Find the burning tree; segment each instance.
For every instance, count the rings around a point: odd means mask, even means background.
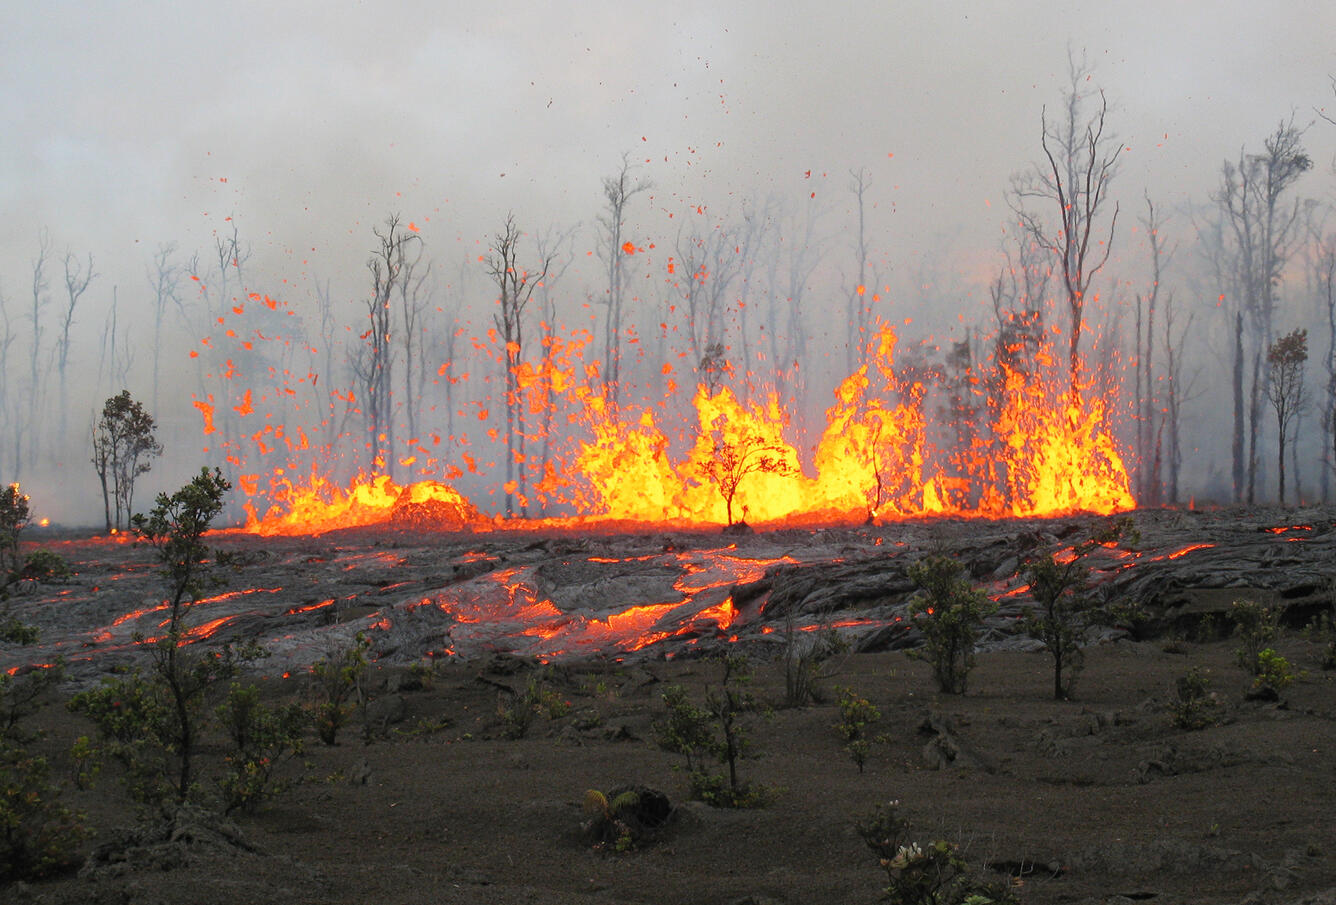
[[[746,435],[735,441],[715,440],[713,458],[706,466],[708,476],[716,485],[725,503],[728,527],[734,525],[733,512],[733,501],[743,478],[755,471],[783,476],[793,474],[796,470],[785,460],[788,452],[785,448],[758,435]]]
[[[118,395],[108,398],[104,404],[101,417],[95,428],[92,442],[93,452],[92,461],[99,478],[104,499],[104,511],[108,533],[121,530],[131,514],[135,479],[151,469],[151,459],[161,455],[163,450],[154,435],[155,422],[141,404],[132,398],[128,390],[123,390]]]
[[[1285,453],[1290,430],[1295,418],[1305,403],[1307,395],[1304,388],[1303,371],[1308,357],[1306,329],[1297,329],[1275,341],[1268,349],[1267,361],[1271,374],[1271,382],[1267,388],[1268,398],[1277,416],[1278,442],[1278,492],[1280,503],[1285,504],[1286,489]]]

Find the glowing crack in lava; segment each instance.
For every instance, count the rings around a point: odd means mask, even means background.
[[[616,568],[620,560],[592,558],[586,562],[598,564],[597,599],[591,599],[588,580],[572,580],[575,575],[586,575],[581,563],[513,567],[498,570],[400,606],[375,628],[393,629],[396,619],[424,619],[424,611],[434,611],[446,617],[444,652],[451,655],[482,650],[505,651],[548,660],[573,656],[637,651],[674,636],[691,644],[701,637],[725,638],[738,614],[730,596],[734,585],[759,580],[772,565],[795,562],[787,556],[753,558],[707,549],[634,558],[637,568],[622,575]],[[627,603],[656,596],[656,602]]]
[[[731,388],[699,386],[690,401],[695,423],[684,428],[676,445],[658,423],[670,400],[658,406],[613,405],[591,380],[598,368],[582,363],[580,346],[567,347],[566,368],[526,372],[526,411],[550,431],[567,424],[567,434],[535,433],[524,448],[507,453],[527,479],[505,483],[506,494],[517,494],[523,507],[540,498],[545,518],[524,519],[523,524],[572,525],[603,521],[669,526],[718,525],[732,518],[765,525],[891,520],[934,515],[992,518],[1114,513],[1135,508],[1128,476],[1107,418],[1105,400],[1096,393],[1065,388],[1063,373],[1043,351],[1028,372],[1004,364],[985,377],[966,370],[959,379],[973,407],[954,398],[956,413],[941,424],[928,416],[935,409],[921,373],[895,366],[895,331],[882,327],[868,361],[839,385],[809,466],[789,439],[790,421],[776,394],[755,393],[745,402]],[[485,518],[452,486],[433,480],[399,485],[384,474],[360,474],[342,489],[312,460],[305,481],[294,480],[291,456],[261,491],[257,474],[244,475],[238,484],[247,496],[247,530],[262,534],[302,534],[394,521],[407,527],[470,531],[504,523]],[[559,450],[540,459],[532,452],[541,443]],[[470,453],[458,450],[472,472],[478,468]],[[235,411],[254,414],[249,400]],[[207,417],[213,407],[196,401]]]

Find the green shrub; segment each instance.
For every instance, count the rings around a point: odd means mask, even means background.
[[[1055,700],[1063,700],[1071,695],[1076,678],[1084,664],[1083,647],[1093,626],[1111,620],[1108,611],[1098,603],[1092,591],[1085,559],[1098,547],[1114,544],[1125,538],[1135,542],[1137,534],[1129,519],[1124,518],[1109,524],[1072,548],[1070,556],[1061,562],[1051,554],[1045,554],[1032,561],[1025,571],[1037,606],[1024,621],[1025,632],[1045,645],[1053,660],[1053,691]]]
[[[237,809],[252,810],[262,802],[286,791],[290,783],[277,777],[279,767],[303,753],[302,733],[307,721],[307,714],[299,705],[271,708],[260,701],[258,686],[233,682],[226,699],[216,708],[216,716],[232,746],[224,758],[225,770],[219,784],[225,814]]]
[[[1175,696],[1169,704],[1174,724],[1178,728],[1191,731],[1203,729],[1215,724],[1219,701],[1210,688],[1209,672],[1199,667],[1193,667],[1186,676],[1179,677],[1176,681]]]
[[[551,720],[560,719],[569,713],[571,704],[547,685],[546,673],[540,671],[529,676],[523,691],[502,697],[498,702],[498,716],[501,720],[505,737],[517,740],[525,736],[536,717],[542,715]]]
[[[21,740],[22,734],[18,725],[20,721],[38,710],[44,697],[64,679],[64,662],[58,659],[54,664],[11,674],[0,672],[0,740]]]
[[[368,669],[367,652],[370,646],[369,640],[359,631],[353,643],[335,651],[315,662],[312,667],[310,689],[316,730],[321,741],[328,746],[336,744],[338,731],[346,724],[356,706],[364,701],[363,685]]]
[[[58,802],[62,790],[49,782],[50,769],[46,760],[11,745],[0,742],[0,882],[39,878],[77,864],[77,847],[88,835],[81,816]]]
[[[881,715],[878,709],[867,700],[849,688],[837,688],[838,699],[839,721],[833,726],[845,742],[845,750],[855,762],[860,773],[864,772],[865,763],[870,750],[872,740],[868,735],[868,728],[880,720]]]
[[[909,612],[914,625],[924,634],[925,648],[909,651],[910,656],[930,662],[940,692],[964,694],[967,677],[975,662],[974,648],[984,619],[999,608],[965,577],[965,570],[959,563],[941,556],[930,556],[908,567],[908,576],[922,591],[911,601]]]
[[[656,726],[660,747],[685,756],[692,795],[708,804],[723,807],[753,807],[768,803],[772,791],[760,785],[742,782],[739,773],[739,762],[753,751],[748,729],[748,717],[764,709],[746,687],[750,679],[750,669],[746,656],[729,653],[722,658],[723,676],[719,686],[706,686],[704,707],[695,706],[681,686],[668,686],[662,695],[669,715]],[[726,767],[726,774],[711,773],[706,766],[711,759]]]
[[[1014,905],[1018,901],[1012,891],[1003,883],[980,880],[960,854],[957,845],[945,840],[936,840],[925,845],[907,839],[909,823],[898,815],[898,802],[893,801],[878,808],[865,819],[856,823],[857,832],[877,858],[887,877],[888,885],[883,892],[883,899],[895,905]]]
[[[1250,696],[1266,700],[1278,700],[1281,692],[1291,685],[1296,677],[1288,660],[1269,647],[1258,652]]]
[[[1279,632],[1279,611],[1250,600],[1238,600],[1231,604],[1230,615],[1235,627],[1234,634],[1239,638],[1240,646],[1234,650],[1239,667],[1253,676],[1259,672],[1259,654],[1275,640]]]
[[[19,545],[20,535],[29,523],[30,517],[29,503],[31,499],[22,492],[18,483],[12,483],[0,489],[0,577],[16,572],[20,568]]]

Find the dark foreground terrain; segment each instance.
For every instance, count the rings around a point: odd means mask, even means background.
[[[1136,593],[1158,608],[1160,625],[1140,641],[1122,631],[1091,647],[1072,701],[1051,700],[1051,660],[996,631],[963,696],[937,694],[928,666],[898,649],[853,653],[829,661],[825,703],[785,709],[782,647],[752,627],[753,692],[776,709],[751,723],[755,757],[742,762],[745,777],[774,791],[767,807],[728,811],[689,801],[679,758],[655,744],[665,686],[680,682],[697,697],[721,676],[718,662],[672,644],[622,656],[557,657],[548,666],[509,652],[437,657],[430,669],[409,669],[398,639],[371,668],[366,705],[331,748],[309,734],[304,754],[285,767],[297,786],[252,813],[178,819],[176,839],[133,845],[123,837],[138,816],[110,762],[89,790],[66,789],[63,801],[84,812],[94,835],[79,851],[89,862],[52,879],[0,888],[0,901],[20,903],[465,903],[873,903],[887,882],[854,826],[879,803],[897,799],[917,840],[948,839],[984,875],[1013,883],[1022,902],[1336,903],[1336,674],[1319,669],[1321,647],[1291,630],[1276,646],[1303,675],[1276,703],[1245,700],[1248,680],[1234,662],[1233,644],[1186,618],[1238,595],[1313,603],[1323,596],[1330,522],[1308,516],[1304,543],[1284,543],[1284,523],[1199,525],[1181,516],[1138,516],[1151,549],[1177,549],[1208,537],[1221,567],[1179,565]],[[595,850],[582,832],[585,792],[628,784],[661,789],[679,809],[657,838],[625,853]],[[60,620],[38,611],[76,597],[90,613],[109,573],[148,573],[146,554],[101,552],[81,573],[59,596],[21,600],[14,610],[53,638]],[[1006,572],[1005,544],[1057,547],[1076,526],[1045,524],[935,532],[931,547],[989,552]],[[434,562],[429,582],[406,566],[445,541],[344,540],[339,551],[302,547],[303,561],[397,550],[399,579],[439,586],[474,580]],[[882,712],[865,771],[860,774],[836,732],[835,686],[854,688]],[[836,585],[866,587],[874,547],[913,535],[887,530],[820,541],[840,555],[815,564]],[[1207,669],[1220,702],[1217,724],[1196,732],[1176,728],[1169,709],[1176,681],[1194,666]],[[63,779],[71,742],[92,727],[55,700],[27,722]],[[498,711],[537,674],[568,712],[540,715],[522,738],[509,738]],[[115,637],[76,646],[91,652],[66,693],[129,656]],[[259,680],[269,701],[306,699],[305,674],[265,668]],[[531,539],[505,541],[512,565],[535,555]],[[765,607],[787,585],[777,580],[749,591]],[[111,610],[68,630],[79,637],[113,621]],[[884,595],[866,603],[883,623],[898,603]],[[384,615],[363,604],[330,629]],[[203,760],[221,758],[221,740],[211,736]],[[28,655],[8,645],[0,653],[13,664]],[[1234,534],[1249,541],[1221,554]],[[238,573],[233,586],[262,586]],[[713,637],[704,654],[729,643]],[[586,546],[576,556],[602,560]],[[1239,550],[1257,549],[1251,566]]]

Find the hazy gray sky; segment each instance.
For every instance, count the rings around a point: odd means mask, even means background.
[[[4,136],[0,138],[0,284],[13,296],[42,225],[59,249],[93,250],[105,276],[124,264],[128,286],[142,273],[142,252],[167,239],[197,248],[227,215],[236,214],[274,278],[300,279],[303,259],[330,273],[342,253],[364,258],[369,227],[393,209],[429,228],[436,248],[458,235],[471,242],[490,233],[508,208],[534,226],[594,219],[600,182],[625,149],[649,164],[660,209],[701,201],[722,207],[742,193],[801,192],[806,170],[838,209],[848,208],[847,170],[866,165],[874,176],[880,245],[911,259],[943,240],[990,250],[1004,217],[1003,195],[1009,175],[1037,157],[1040,107],[1057,102],[1065,83],[1068,45],[1086,53],[1115,108],[1111,123],[1128,147],[1119,194],[1135,200],[1148,183],[1166,202],[1210,191],[1221,159],[1259,140],[1294,108],[1302,120],[1333,99],[1328,77],[1336,71],[1336,5],[1324,2],[919,2],[439,3],[139,2],[11,4],[2,32]],[[1309,144],[1325,169],[1336,126],[1314,129]]]

